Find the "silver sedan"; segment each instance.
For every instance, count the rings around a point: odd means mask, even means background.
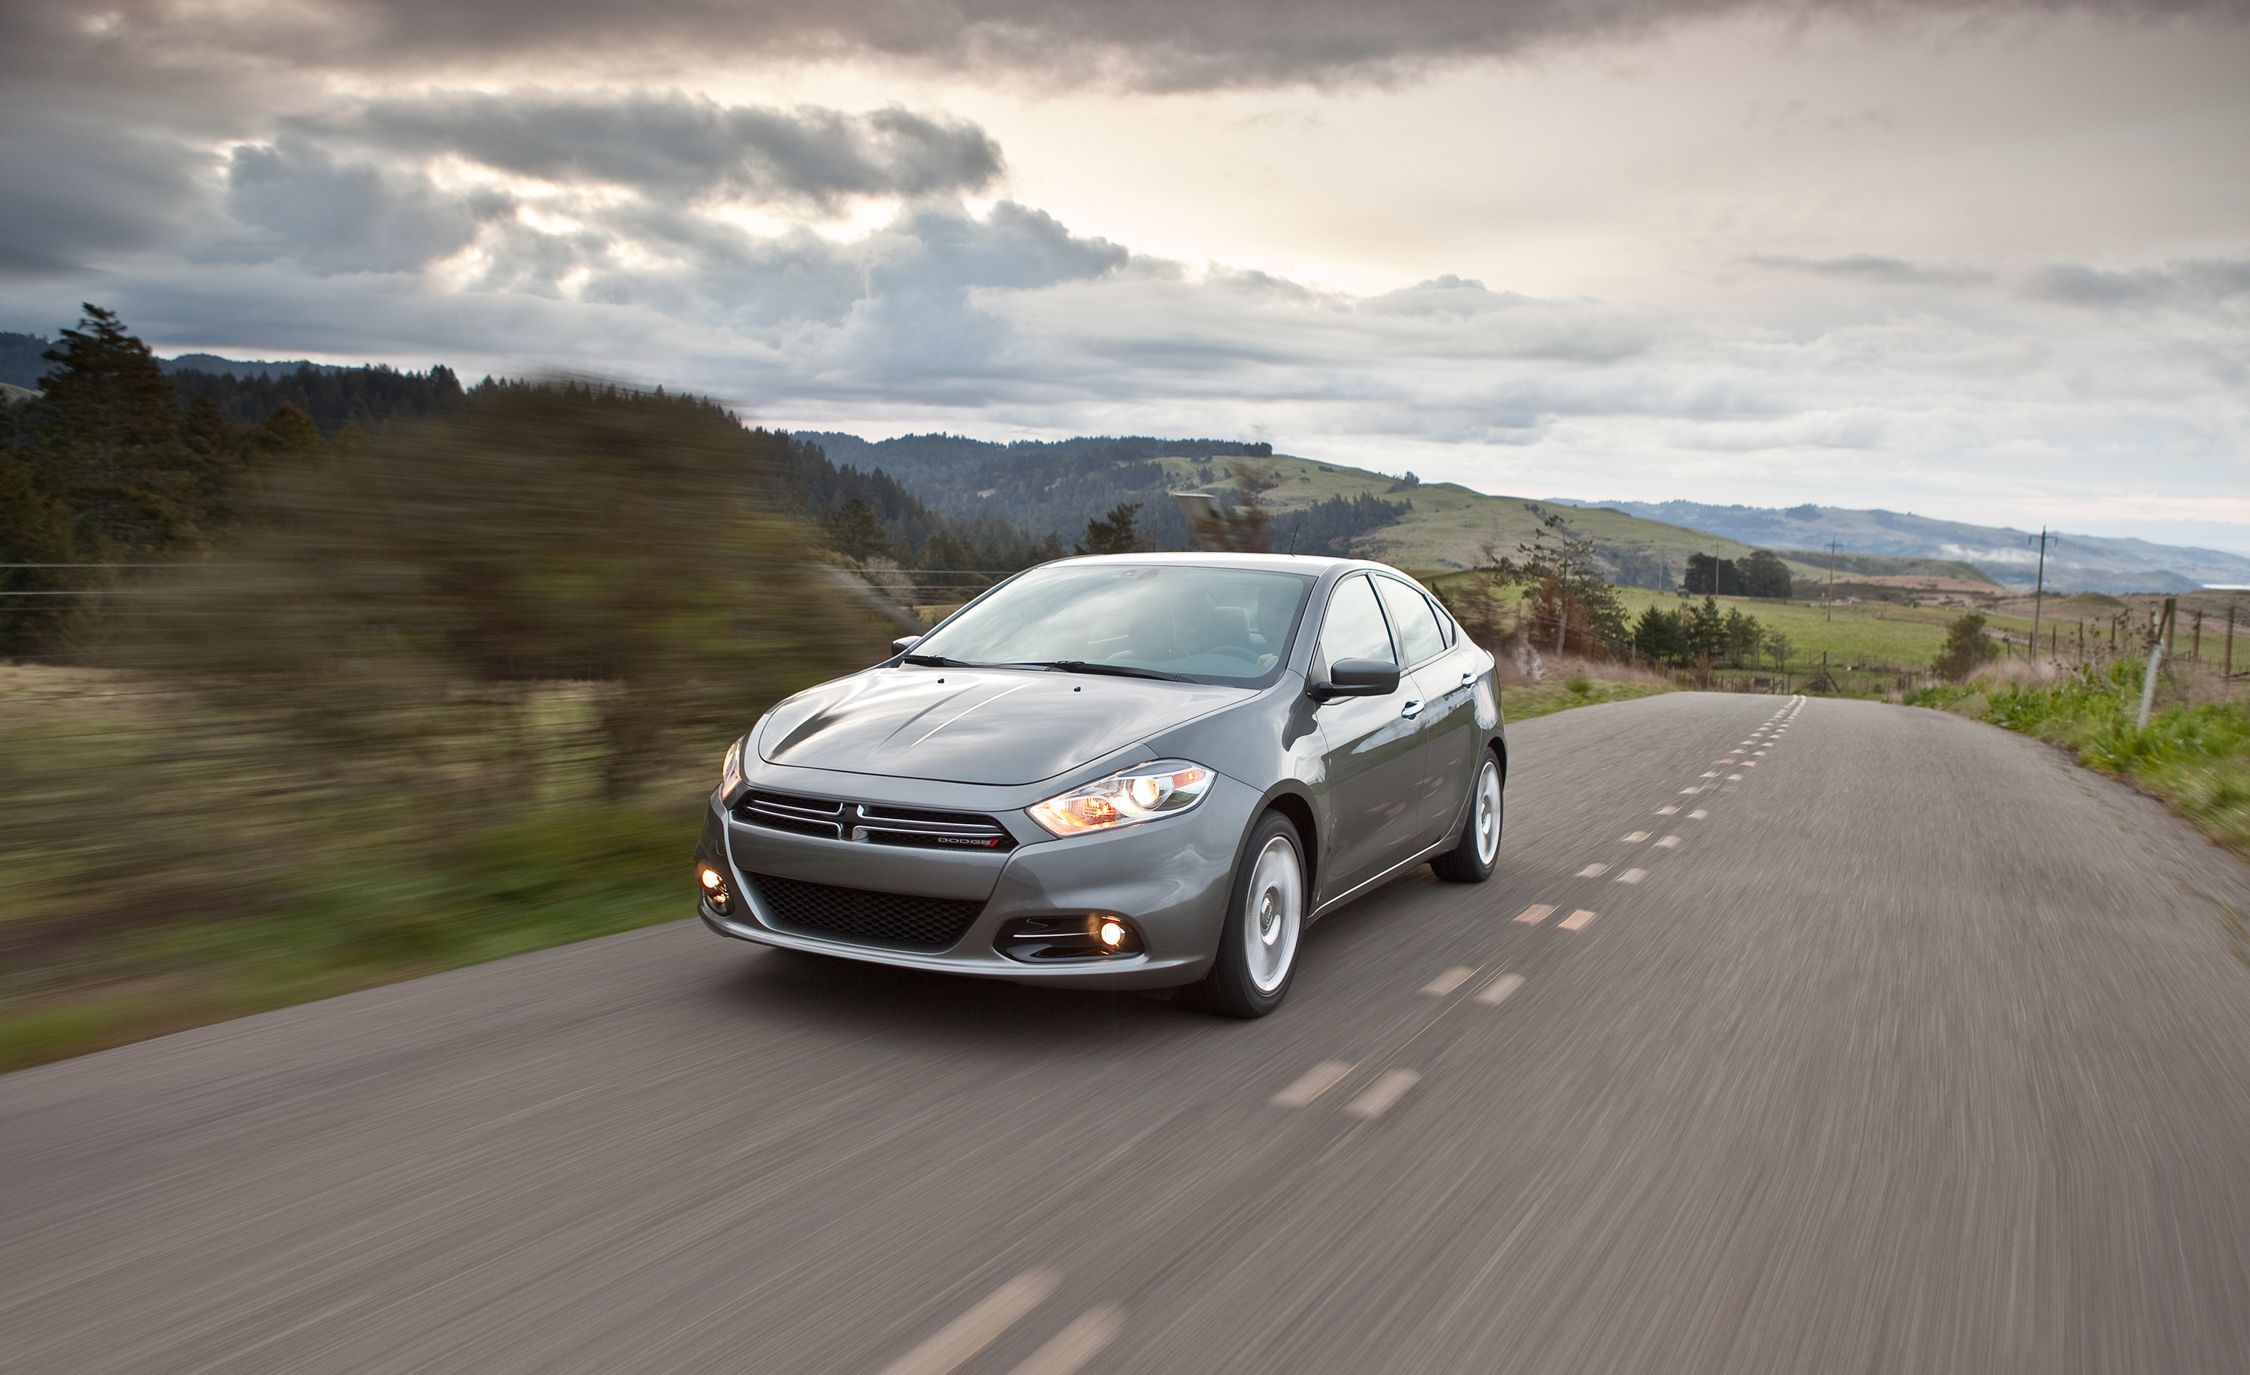
[[[1380,563],[1294,556],[1171,554],[1076,558],[1038,566],[1000,584],[871,668],[779,702],[727,751],[696,856],[701,918],[721,934],[800,950],[933,971],[1094,988],[1184,987],[1213,1011],[1259,1017],[1284,1001],[1305,929],[1325,913],[1422,862],[1450,881],[1483,882],[1498,858],[1507,755],[1493,662],[1414,580]]]

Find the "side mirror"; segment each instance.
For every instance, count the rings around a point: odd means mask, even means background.
[[[923,637],[918,635],[897,637],[890,643],[894,655],[904,653],[911,649]]]
[[[1384,696],[1396,691],[1400,683],[1400,670],[1395,663],[1370,659],[1343,659],[1330,664],[1328,679],[1313,686],[1311,692],[1315,698],[1325,700],[1344,697]]]

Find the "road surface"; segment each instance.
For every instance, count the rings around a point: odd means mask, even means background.
[[[685,921],[214,1027],[0,1078],[0,1365],[10,1370],[996,1372],[2242,1372],[2250,1366],[2250,867],[2202,843],[2156,806],[2026,740],[1944,715],[1858,702],[1681,694],[1541,719],[1515,729],[1502,873],[1477,889],[1408,879],[1315,927],[1289,1005],[1262,1023],[1222,1022],[1149,997],[1057,993],[891,972],[723,942]]]

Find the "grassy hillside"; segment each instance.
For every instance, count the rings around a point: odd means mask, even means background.
[[[1279,515],[1273,526],[1276,547],[1287,549],[1290,532],[1289,511],[1335,497],[1351,498],[1365,492],[1391,500],[1410,499],[1414,509],[1399,521],[1358,539],[1352,552],[1412,569],[1431,572],[1474,566],[1482,541],[1491,540],[1506,554],[1531,537],[1539,519],[1520,497],[1488,495],[1449,482],[1400,487],[1388,475],[1279,454],[1267,462],[1283,480],[1268,496]],[[1554,507],[1565,512],[1574,526],[1597,542],[1619,580],[1677,581],[1690,553],[1715,551],[1731,559],[1748,554],[1752,547],[1605,509]],[[1181,489],[1219,490],[1228,482],[1226,463],[1166,458],[1163,464]],[[1197,476],[1206,469],[1214,474],[1208,483]]]
[[[1287,549],[1291,530],[1288,512],[1335,497],[1352,498],[1365,492],[1389,500],[1411,500],[1414,509],[1398,521],[1354,540],[1352,552],[1418,571],[1434,573],[1473,566],[1486,539],[1508,554],[1532,535],[1539,518],[1522,497],[1486,494],[1456,484],[1426,482],[1406,488],[1386,474],[1286,455],[1264,459],[1283,480],[1268,498],[1280,514],[1273,525],[1276,547]],[[1562,510],[1576,528],[1596,541],[1615,581],[1629,585],[1674,587],[1692,553],[1714,553],[1737,560],[1757,547],[1605,508],[1529,502],[1543,510]],[[1852,560],[1854,573],[1868,577],[1946,580],[1967,579],[1986,589],[1999,590],[1966,566],[1935,560],[1860,557]],[[1227,460],[1162,459],[1177,488],[1218,490],[1228,483]],[[1825,580],[1826,562],[1815,565],[1810,554],[1781,552],[1795,578]]]

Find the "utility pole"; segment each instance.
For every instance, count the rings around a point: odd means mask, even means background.
[[[2051,539],[2047,527],[2043,526],[2040,534],[2037,538],[2039,547],[2037,579],[2035,585],[2035,615],[2030,644],[2027,648],[2027,660],[2036,658],[2036,644],[2043,602],[2043,588],[2045,555]]]

